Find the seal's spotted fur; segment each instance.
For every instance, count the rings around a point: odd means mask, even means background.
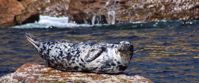
[[[133,47],[129,42],[125,41],[123,41],[117,44],[101,43],[92,43],[86,42],[75,43],[63,41],[58,41],[54,42],[50,41],[46,42],[42,42],[36,41],[29,36],[27,34],[27,39],[30,43],[34,45],[40,54],[42,58],[46,61],[48,65],[54,68],[65,71],[83,71],[101,73],[119,73],[125,70],[126,69],[128,64],[131,59],[131,58],[133,51]]]

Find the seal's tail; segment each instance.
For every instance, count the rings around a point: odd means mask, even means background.
[[[40,42],[35,40],[35,39],[32,38],[31,34],[27,33],[26,32],[25,36],[28,42],[30,42],[38,51],[39,49]]]

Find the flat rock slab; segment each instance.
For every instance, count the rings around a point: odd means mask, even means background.
[[[28,63],[23,65],[16,70],[16,72],[0,77],[0,83],[37,83],[69,83],[67,82],[72,83],[153,83],[151,80],[144,77],[138,75],[132,76],[123,75],[123,74],[118,75],[100,74],[92,73],[74,72],[65,72],[61,71],[48,67],[47,67],[44,65],[33,63]]]

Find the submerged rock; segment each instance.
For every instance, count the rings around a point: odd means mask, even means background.
[[[91,73],[73,72],[63,72],[58,70],[52,69],[54,68],[47,67],[44,65],[34,63],[28,63],[23,65],[16,70],[16,72],[6,75],[2,77],[0,77],[0,82],[3,83],[47,83],[45,82],[55,83],[59,82],[64,83],[77,83],[75,82],[82,83],[153,83],[151,80],[138,75],[132,76],[122,75],[124,74],[118,75],[100,74]]]

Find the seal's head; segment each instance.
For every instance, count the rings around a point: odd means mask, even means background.
[[[120,53],[122,61],[126,64],[128,64],[130,61],[133,55],[133,49],[134,51],[133,45],[129,42],[125,41],[121,41],[120,44],[120,46],[118,50]]]

